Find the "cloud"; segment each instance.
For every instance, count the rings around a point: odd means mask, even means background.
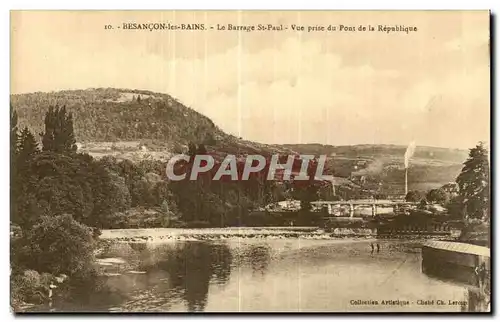
[[[177,42],[164,35],[132,33],[124,36],[105,34],[95,37],[89,34],[79,41],[68,42],[69,35],[62,29],[30,28],[29,38],[21,33],[13,44],[12,67],[12,88],[14,92],[43,91],[72,88],[105,87],[138,88],[168,93],[209,117],[224,130],[251,140],[276,143],[293,142],[317,142],[334,144],[381,143],[407,144],[414,137],[418,144],[465,147],[489,136],[489,91],[488,38],[484,28],[472,29],[474,19],[463,26],[465,33],[436,31],[437,41],[424,30],[411,35],[351,35],[348,42],[345,35],[286,34],[264,41],[263,35],[248,33],[238,38],[237,32],[221,38],[182,38],[181,34],[176,34]],[[46,26],[42,22],[33,23],[37,26]]]
[[[444,48],[449,51],[455,51],[470,50],[484,45],[489,43],[490,36],[487,28],[482,30],[470,31],[463,32],[460,36],[449,41],[444,44]]]

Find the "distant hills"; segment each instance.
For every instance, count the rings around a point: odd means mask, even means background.
[[[398,160],[403,158],[407,147],[400,145],[386,145],[382,144],[376,145],[359,145],[337,146],[318,144],[285,144],[284,146],[298,152],[306,154],[324,154],[341,158],[364,158],[371,159],[384,158]],[[426,160],[427,162],[448,163],[454,164],[463,162],[468,154],[467,150],[443,148],[436,147],[418,146],[413,157],[416,162]]]
[[[82,149],[97,155],[132,152],[162,155],[186,151],[188,143],[205,144],[208,150],[222,154],[253,154],[289,153],[293,152],[318,155],[325,154],[329,156],[327,171],[339,177],[356,179],[364,176],[376,182],[382,182],[377,189],[382,191],[387,190],[392,193],[401,192],[404,180],[403,157],[406,147],[394,145],[368,145],[336,146],[317,144],[296,144],[270,145],[247,141],[225,133],[207,117],[184,105],[170,95],[141,90],[100,88],[94,89],[11,95],[11,104],[18,112],[20,126],[28,126],[35,135],[43,131],[45,113],[50,105],[63,105],[74,114],[75,135]],[[422,190],[449,182],[454,181],[467,157],[468,151],[463,150],[418,146],[411,162],[409,174],[410,188]],[[147,152],[140,150],[138,146],[147,146]],[[117,142],[132,142],[129,146]]]
[[[383,194],[404,194],[404,154],[407,147],[398,145],[366,145],[336,146],[317,144],[286,144],[285,147],[303,154],[325,154],[330,156],[329,167],[332,172],[341,177],[348,177],[354,182],[358,183],[363,182],[364,188]],[[461,170],[464,162],[469,154],[467,150],[441,148],[435,147],[418,146],[413,157],[410,162],[408,173],[409,190],[420,190],[424,191],[439,187],[446,183],[454,181]]]

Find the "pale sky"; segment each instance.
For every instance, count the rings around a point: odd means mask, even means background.
[[[188,106],[209,117],[226,132],[251,140],[266,143],[318,143],[338,145],[357,144],[407,144],[414,139],[419,145],[467,148],[474,146],[479,140],[488,141],[490,129],[489,13],[485,11],[467,12],[313,12],[201,12],[124,11],[120,12],[61,11],[57,12],[15,12],[11,14],[11,93],[102,87],[141,89],[170,94]],[[339,25],[395,25],[416,26],[418,31],[409,33],[357,32],[235,31],[153,31],[116,29],[104,31],[104,24],[118,26],[125,22],[205,23],[212,26],[232,24]]]

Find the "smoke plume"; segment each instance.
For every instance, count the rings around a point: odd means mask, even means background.
[[[415,141],[412,141],[408,146],[404,156],[404,161],[405,169],[407,169],[409,165],[409,161],[413,155],[415,151],[416,147]]]
[[[384,169],[385,163],[383,159],[381,157],[370,162],[367,166],[367,167],[354,172],[355,175],[366,175],[375,176],[381,173]]]

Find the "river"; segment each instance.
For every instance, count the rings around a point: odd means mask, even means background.
[[[134,312],[183,312],[190,311],[223,312],[336,312],[402,311],[417,312],[441,311],[452,312],[461,310],[460,301],[464,301],[466,289],[460,285],[428,277],[421,272],[421,255],[418,242],[359,239],[340,239],[316,240],[297,238],[274,239],[240,238],[231,238],[223,240],[199,241],[171,241],[160,243],[110,243],[100,255],[99,264],[106,276],[101,277],[110,295],[95,301],[88,301],[88,296],[79,303],[80,310],[91,311]],[[56,305],[55,310],[71,310],[71,306],[63,303]],[[371,251],[371,242],[379,243],[381,251]]]

